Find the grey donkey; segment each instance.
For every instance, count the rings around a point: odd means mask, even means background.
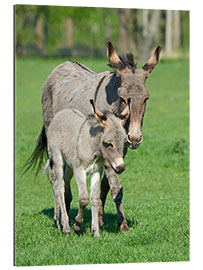
[[[100,181],[103,169],[104,160],[111,166],[116,173],[122,173],[125,169],[123,158],[124,146],[127,140],[126,133],[122,125],[129,115],[129,108],[128,104],[122,113],[123,119],[121,120],[115,117],[112,113],[106,112],[103,113],[95,108],[93,100],[91,102],[94,114],[87,117],[78,110],[74,109],[65,109],[57,113],[54,117],[46,132],[47,136],[49,159],[43,171],[49,170],[50,180],[53,185],[53,189],[55,205],[54,218],[59,228],[62,227],[63,232],[69,237],[70,231],[68,214],[66,210],[64,192],[65,194],[65,186],[69,185],[73,172],[77,183],[79,195],[79,209],[74,228],[76,232],[80,231],[83,220],[85,207],[88,203],[89,199],[86,183],[86,175],[91,174],[91,195],[90,195],[92,207],[92,222],[91,231],[94,236],[99,236],[99,218],[100,196]],[[65,162],[69,173],[64,182],[63,173],[63,168]]]
[[[107,44],[107,52],[110,65],[114,70],[100,73],[96,73],[80,63],[69,61],[59,65],[54,69],[45,81],[42,91],[42,108],[44,125],[40,134],[37,146],[31,157],[28,159],[26,171],[35,164],[37,159],[39,160],[37,172],[38,172],[43,160],[43,155],[46,151],[46,131],[56,113],[64,109],[71,108],[79,109],[86,116],[91,113],[91,108],[87,105],[90,99],[93,99],[97,108],[101,111],[107,110],[119,117],[125,106],[125,100],[130,98],[130,114],[124,126],[129,141],[125,144],[125,154],[128,148],[136,150],[143,140],[142,133],[142,128],[146,105],[149,94],[146,85],[146,81],[152,71],[158,63],[161,47],[158,45],[154,52],[148,61],[139,69],[138,69],[131,53],[122,57],[118,55],[110,40]],[[100,224],[103,223],[103,218],[104,207],[107,195],[110,189],[112,198],[116,205],[118,216],[118,224],[121,230],[128,230],[127,224],[122,206],[123,188],[120,183],[118,176],[109,164],[105,164],[105,173],[101,183],[101,192],[100,196],[102,203],[99,216]],[[65,196],[67,212],[69,211],[72,198],[71,189],[68,185],[65,188]],[[71,172],[66,167],[64,178]]]

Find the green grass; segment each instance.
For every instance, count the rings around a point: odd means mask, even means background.
[[[34,182],[34,172],[29,172],[22,177],[20,168],[32,152],[42,125],[41,99],[41,88],[47,76],[56,65],[64,61],[63,59],[31,59],[17,59],[16,68],[16,127],[15,132],[16,136],[15,155],[16,170],[15,179],[15,261],[17,266],[85,264],[143,262],[188,261],[189,257],[189,81],[189,64],[187,60],[162,60],[153,72],[147,83],[150,95],[144,120],[143,133],[144,141],[138,150],[129,150],[125,159],[126,171],[119,177],[124,189],[123,205],[130,230],[128,233],[118,231],[116,209],[110,195],[108,195],[105,209],[104,224],[100,231],[101,235],[99,239],[93,238],[90,232],[91,216],[90,205],[87,207],[83,229],[84,233],[79,237],[73,232],[73,221],[78,209],[78,197],[76,184],[74,179],[72,180],[73,200],[70,214],[71,222],[71,235],[68,239],[56,228],[53,218],[53,202],[52,187],[45,174],[40,174]],[[106,69],[107,60],[81,60],[81,62],[98,72]]]

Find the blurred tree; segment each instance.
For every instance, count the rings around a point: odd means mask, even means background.
[[[189,11],[169,11],[129,9],[77,7],[70,7],[34,5],[16,5],[15,10],[15,26],[16,52],[20,55],[61,55],[87,56],[91,57],[96,56],[100,57],[105,56],[106,52],[104,44],[110,38],[122,54],[132,50],[137,55],[143,60],[147,59],[153,47],[158,43],[164,44],[165,52],[170,56],[175,49],[179,53],[188,52],[189,48]]]
[[[180,16],[180,11],[178,10],[174,10],[173,13],[173,48],[175,49],[180,48],[181,34]]]
[[[135,49],[137,47],[139,39],[139,27],[138,23],[139,19],[138,18],[138,14],[139,10],[135,9],[133,9],[132,12],[133,29],[132,31],[133,39],[135,45]]]
[[[105,37],[106,41],[111,39],[111,24],[110,15],[109,12],[105,18],[105,29],[106,29],[105,33]]]
[[[44,36],[43,29],[43,17],[41,13],[40,14],[39,13],[37,17],[36,15],[35,31],[35,33],[37,41],[37,45],[42,51],[43,49],[43,40]]]
[[[190,24],[189,26],[190,20],[189,15],[190,15],[188,11],[181,11],[181,23],[182,21],[181,26],[181,47],[184,52],[186,51],[187,53],[189,50],[189,34]]]
[[[145,9],[143,9],[142,12],[142,24],[143,28],[142,32],[144,39],[146,39],[148,35],[149,25],[149,10]]]
[[[170,56],[172,52],[172,10],[167,10],[166,13],[166,23],[165,40],[165,52],[167,56]]]
[[[71,48],[73,45],[73,21],[71,17],[67,17],[66,20],[66,40],[65,44],[67,48]]]
[[[119,31],[120,35],[119,40],[119,46],[120,52],[124,53],[125,52],[129,50],[130,46],[130,27],[129,29],[130,21],[130,9],[119,9],[120,28]]]
[[[159,20],[160,16],[160,10],[153,10],[151,16],[150,20],[149,21],[149,29],[148,33],[143,39],[142,45],[140,49],[139,55],[141,60],[145,60],[150,57],[151,50],[153,47],[155,38],[157,33]]]

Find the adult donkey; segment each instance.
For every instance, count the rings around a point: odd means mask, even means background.
[[[127,100],[130,99],[130,115],[124,127],[128,136],[128,142],[125,148],[125,154],[127,150],[127,146],[131,149],[136,149],[143,140],[141,132],[146,105],[146,102],[149,96],[145,83],[147,78],[159,61],[159,55],[162,48],[158,45],[152,56],[141,69],[137,69],[133,57],[131,53],[122,57],[117,54],[111,42],[107,41],[107,50],[110,66],[114,68],[114,72],[108,71],[100,73],[96,73],[80,63],[68,61],[56,67],[47,78],[42,89],[42,104],[44,127],[39,138],[46,138],[46,132],[55,114],[60,111],[66,108],[74,108],[79,110],[86,115],[91,114],[91,108],[87,105],[90,99],[93,99],[97,108],[101,111],[108,111],[113,112],[119,118]],[[121,230],[128,230],[127,224],[122,206],[123,188],[120,183],[117,175],[111,166],[105,162],[105,173],[101,185],[101,205],[99,215],[99,219],[100,225],[103,224],[103,214],[106,197],[110,189],[112,198],[116,205],[118,217],[118,224]],[[73,177],[66,167],[64,176],[65,184],[65,198],[67,211],[69,211],[72,198],[69,178]]]

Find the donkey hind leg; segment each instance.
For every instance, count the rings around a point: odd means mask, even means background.
[[[98,237],[100,236],[99,231],[99,216],[100,198],[100,180],[102,172],[102,171],[98,172],[94,172],[91,176],[91,200],[92,208],[91,206],[92,214],[92,224],[91,229],[92,235]]]
[[[69,167],[66,163],[64,166],[64,173],[65,189],[65,201],[67,214],[69,213],[71,201],[72,201],[72,194],[71,190],[70,181],[71,180],[73,175],[73,171],[71,167]]]
[[[54,187],[53,189],[54,199],[54,206],[55,204],[54,209],[54,219],[57,226],[60,231],[61,228],[60,223],[59,218],[60,220],[60,211],[59,202],[57,197],[54,191]]]
[[[105,163],[105,169],[106,173],[104,177],[106,177],[108,180],[110,188],[111,195],[116,205],[118,218],[118,225],[120,229],[120,230],[127,231],[129,230],[126,219],[124,213],[122,204],[123,192],[123,188],[120,183],[118,176],[113,169],[109,164]],[[103,211],[104,205],[101,205],[102,209],[100,212],[101,214]]]
[[[87,205],[89,201],[89,198],[87,190],[86,181],[86,174],[83,168],[78,168],[74,170],[74,175],[77,183],[79,196],[79,208],[78,213],[75,219],[76,221],[76,223],[74,225],[74,229],[76,233],[79,233],[81,229],[81,226],[83,222],[84,218],[84,212]]]
[[[64,193],[65,192],[63,174],[63,161],[60,153],[57,153],[57,158],[53,156],[53,166],[51,170],[50,171],[50,179],[53,185],[53,189],[55,204],[55,212],[54,217],[57,223],[57,224],[59,228],[59,214],[61,218],[61,226],[64,233],[68,236],[70,235],[69,219],[66,211]]]

